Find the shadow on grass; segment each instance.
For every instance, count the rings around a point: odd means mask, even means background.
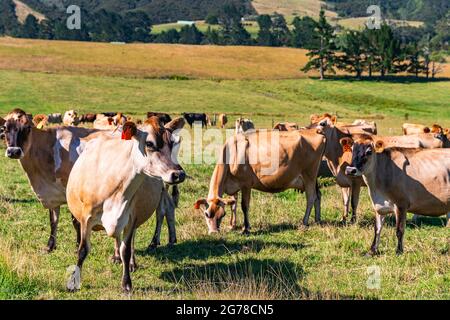
[[[38,200],[33,198],[25,199],[20,199],[12,198],[8,197],[0,196],[0,201],[2,201],[12,203],[21,203],[26,204],[35,203],[39,203],[39,201]]]
[[[290,223],[279,223],[281,224],[270,225],[263,227],[258,230],[254,232],[252,232],[252,235],[261,235],[277,233],[281,232],[286,231],[298,230],[299,229],[298,225]]]
[[[212,237],[193,240],[188,240],[172,246],[160,247],[155,250],[136,250],[136,254],[140,256],[146,256],[150,255],[160,260],[167,260],[175,262],[185,260],[183,259],[205,260],[212,257],[218,257],[231,254],[252,252],[253,253],[259,253],[262,249],[270,247],[281,248],[287,248],[295,250],[300,250],[306,247],[305,245],[300,243],[292,244],[292,243],[269,241],[253,240],[247,240],[244,238],[238,241],[230,241],[223,239],[215,239]]]
[[[447,220],[445,216],[441,217],[424,217],[420,216],[416,222],[411,219],[407,220],[406,224],[406,228],[411,229],[418,228],[423,226],[446,227]],[[374,223],[374,218],[365,217],[358,222],[359,226],[364,227],[373,227],[375,222]],[[384,226],[395,227],[396,223],[395,217],[392,213],[385,218]]]
[[[359,82],[363,81],[370,82],[375,82],[398,83],[402,83],[406,84],[411,83],[423,83],[442,82],[446,82],[450,81],[450,78],[446,77],[441,77],[433,79],[426,79],[425,77],[405,76],[387,76],[383,77],[379,76],[367,77],[369,76],[364,76],[360,78],[357,78],[353,76],[328,76],[324,79],[327,81],[338,81]],[[319,80],[319,77],[309,77],[312,79]]]

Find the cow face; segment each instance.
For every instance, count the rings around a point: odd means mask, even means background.
[[[77,126],[80,122],[80,120],[76,111],[72,110],[70,110],[66,112],[64,116],[64,123],[67,125],[73,126]]]
[[[199,199],[195,204],[195,209],[199,209],[203,210],[208,228],[208,234],[218,233],[220,230],[221,221],[226,214],[226,210],[225,209],[227,205],[233,206],[236,202],[235,199],[227,199],[218,198],[209,200],[203,199]]]
[[[374,164],[373,158],[376,153],[382,153],[384,150],[384,142],[380,140],[374,142],[370,139],[359,139],[354,143],[353,148],[352,162],[350,166],[347,167],[345,173],[350,176],[362,176],[364,172],[370,171]]]
[[[310,116],[311,124],[313,125],[317,125],[323,127],[334,127],[337,121],[337,117],[335,116],[333,116],[327,113],[323,114],[322,116],[314,114]]]
[[[29,136],[33,125],[26,113],[22,110],[16,109],[10,113],[6,116],[4,125],[1,131],[2,131],[1,136],[2,135],[6,142],[7,147],[5,155],[9,158],[14,159],[20,159],[24,157],[28,150],[30,145],[29,140]]]
[[[169,184],[178,184],[183,182],[186,176],[184,170],[177,162],[177,155],[180,145],[182,139],[178,136],[174,135],[174,131],[182,128],[185,123],[183,119],[176,119],[169,123],[164,128],[160,124],[158,117],[152,117],[145,122],[140,128],[144,135],[144,147],[147,161],[146,172],[152,175],[161,177],[163,181]]]

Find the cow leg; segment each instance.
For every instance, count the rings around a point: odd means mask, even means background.
[[[251,189],[242,189],[242,196],[241,207],[244,214],[244,223],[243,234],[245,235],[249,235],[250,233],[250,226],[248,212],[249,214],[249,208],[251,196]]]
[[[305,215],[303,220],[303,224],[306,226],[310,225],[309,224],[309,219],[312,209],[317,198],[316,191],[316,181],[314,180],[311,182],[305,183],[305,190],[307,201],[307,205]]]
[[[173,245],[177,243],[176,230],[175,208],[175,204],[169,199],[168,198],[168,202],[165,207],[165,215],[168,226],[169,236],[169,245]]]
[[[385,218],[385,216],[375,212],[375,216],[374,235],[374,239],[371,248],[371,255],[377,255],[378,253],[378,248],[380,241],[380,237]]]
[[[114,264],[119,264],[122,262],[120,254],[120,249],[121,239],[120,234],[114,237],[114,253],[112,257],[111,258],[111,262],[116,263]]]
[[[237,210],[238,194],[237,194],[232,197],[234,198],[235,202],[231,207],[231,211],[230,224],[229,229],[232,230],[236,230],[237,220]]]
[[[56,240],[58,224],[60,211],[60,207],[58,207],[54,209],[49,209],[49,214],[51,230],[50,236],[48,242],[46,249],[45,249],[47,253],[49,253],[56,249]]]
[[[126,293],[131,292],[132,288],[132,283],[130,273],[130,267],[132,252],[132,243],[133,235],[135,231],[134,223],[130,223],[127,227],[124,232],[124,238],[121,244],[120,249],[120,253],[122,261],[123,269],[122,284],[122,288]]]
[[[88,222],[89,221],[85,221],[80,224],[81,238],[80,245],[78,251],[78,255],[77,268],[73,272],[67,284],[67,289],[71,292],[78,290],[81,282],[81,273],[83,264],[90,251],[90,243],[91,227]]]
[[[130,267],[130,272],[135,272],[135,271],[138,267],[137,262],[136,264],[135,249],[135,242],[136,230],[138,229],[134,229],[132,236],[131,249]]]
[[[77,241],[76,239],[77,248],[79,247],[81,240],[81,235],[80,224],[76,218],[72,215],[72,223],[74,228],[76,232],[76,233]]]
[[[161,200],[161,202],[156,211],[156,225],[154,235],[150,244],[148,247],[148,250],[152,250],[157,248],[160,244],[160,238],[161,230],[164,219],[165,213],[161,205],[163,200]]]
[[[350,196],[351,188],[341,187],[341,190],[344,207],[344,211],[342,219],[342,223],[345,224],[346,224],[348,217],[350,202]]]
[[[357,183],[353,185],[351,189],[351,198],[352,214],[351,223],[356,223],[357,221],[357,210],[359,203],[359,199],[360,195],[361,185],[360,183]]]
[[[180,194],[179,189],[177,185],[174,185],[172,188],[172,199],[176,209],[179,205],[179,200]]]
[[[395,211],[396,219],[396,234],[398,242],[397,249],[397,253],[398,255],[402,254],[404,250],[403,245],[403,241],[406,223],[406,211],[405,209],[396,207]]]
[[[316,223],[320,223],[321,221],[321,196],[322,196],[320,188],[318,182],[316,182],[316,199],[314,204],[315,212],[315,221]]]

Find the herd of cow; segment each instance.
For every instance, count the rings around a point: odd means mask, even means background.
[[[168,223],[170,244],[176,243],[175,212],[179,195],[178,185],[184,182],[187,174],[172,156],[182,142],[176,132],[187,123],[191,126],[198,121],[202,126],[215,125],[224,128],[229,120],[224,113],[212,119],[205,114],[186,113],[180,118],[172,119],[169,114],[149,112],[145,121],[134,121],[120,113],[85,114],[79,117],[75,111],[59,114],[31,116],[19,108],[0,118],[1,138],[6,144],[6,157],[20,161],[35,194],[44,207],[49,210],[51,231],[47,247],[48,253],[55,249],[60,206],[67,203],[77,235],[79,273],[75,270],[67,288],[72,291],[79,289],[77,278],[90,249],[90,232],[102,230],[115,239],[114,261],[123,264],[122,288],[126,291],[132,290],[130,274],[136,267],[134,252],[134,238],[137,228],[144,223],[156,212],[156,231],[151,243],[152,247],[159,245],[160,232],[164,217]],[[249,212],[252,189],[270,193],[278,193],[292,188],[305,192],[307,203],[303,224],[308,225],[311,212],[314,206],[316,223],[321,221],[321,192],[317,182],[318,176],[326,174],[334,176],[342,192],[344,206],[343,223],[347,221],[351,209],[351,221],[355,223],[361,187],[367,186],[375,213],[375,231],[370,253],[377,254],[385,215],[395,213],[398,243],[397,252],[402,253],[407,211],[419,215],[437,217],[450,214],[450,131],[437,125],[428,126],[403,124],[404,136],[378,137],[376,124],[362,120],[349,124],[338,122],[335,115],[312,115],[308,127],[300,127],[294,123],[279,123],[267,134],[279,136],[278,167],[268,176],[263,169],[273,155],[268,151],[271,139],[259,139],[262,131],[256,130],[252,120],[239,118],[235,124],[236,134],[225,143],[211,179],[208,197],[197,200],[193,208],[203,211],[209,233],[219,232],[227,207],[231,206],[230,228],[235,229],[238,195],[241,191],[241,205],[244,216],[244,235],[250,232]],[[253,152],[260,154],[257,163],[250,162],[247,156]],[[84,123],[93,123],[93,128],[80,127]],[[65,126],[49,126],[56,123]]]

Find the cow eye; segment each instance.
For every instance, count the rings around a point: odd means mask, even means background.
[[[368,157],[369,156],[372,154],[372,149],[370,148],[368,148],[365,153]]]
[[[150,150],[154,150],[156,149],[154,143],[150,141],[147,141],[146,144],[147,148],[152,149]]]

